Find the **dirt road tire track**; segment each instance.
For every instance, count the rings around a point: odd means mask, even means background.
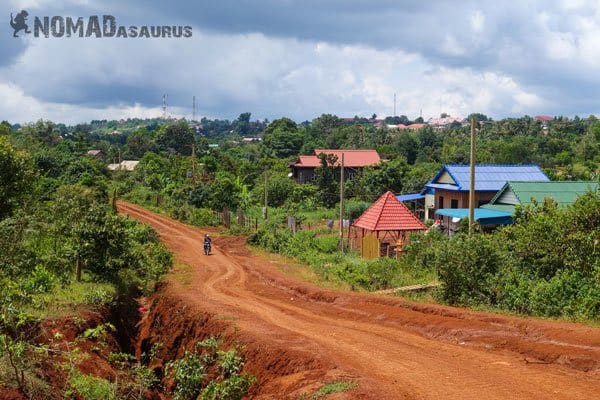
[[[237,338],[253,343],[253,347],[287,356],[291,354],[310,362],[306,371],[265,381],[255,394],[260,398],[296,398],[299,387],[313,387],[318,383],[341,377],[356,380],[360,388],[335,398],[419,399],[600,399],[600,329],[583,325],[504,316],[430,304],[420,304],[387,297],[327,290],[289,278],[267,261],[250,253],[241,238],[215,238],[212,256],[202,256],[202,231],[130,204],[119,203],[120,211],[154,227],[178,260],[192,267],[191,282],[185,286],[171,279],[159,295],[172,297],[174,304],[185,305],[209,315],[226,316],[230,325],[235,325]],[[257,365],[249,365],[260,377],[269,375]]]

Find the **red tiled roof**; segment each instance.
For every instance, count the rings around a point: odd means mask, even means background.
[[[299,167],[321,167],[321,162],[317,155],[323,153],[328,154],[332,154],[338,157],[337,162],[333,165],[338,166],[341,164],[341,155],[344,154],[344,167],[362,167],[375,165],[380,163],[381,160],[376,150],[341,150],[319,149],[315,151],[315,155],[307,156],[299,156],[298,162],[292,165]]]
[[[408,129],[420,129],[427,126],[429,125],[426,123],[416,123],[407,126]]]
[[[426,230],[427,228],[404,204],[400,202],[392,192],[388,191],[376,201],[354,222],[353,226],[366,229],[372,231],[411,231]]]
[[[541,121],[549,121],[553,120],[553,117],[549,116],[539,115],[541,116],[536,116],[535,119]]]

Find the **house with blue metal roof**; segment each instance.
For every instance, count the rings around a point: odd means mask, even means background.
[[[551,181],[537,165],[512,165],[490,164],[475,165],[475,206],[478,207],[489,202],[508,181]],[[425,188],[434,190],[434,200],[433,205],[435,210],[446,208],[469,208],[469,189],[471,185],[471,173],[469,165],[454,165],[450,164],[442,166],[432,180],[425,184]]]
[[[426,219],[433,219],[436,210],[447,208],[452,209],[469,208],[470,166],[449,164],[441,167],[434,177],[429,181],[419,195],[398,197],[402,201],[414,201],[416,197],[424,199],[424,206],[426,210]],[[478,207],[489,202],[508,181],[550,181],[538,165],[516,165],[482,164],[475,166],[475,206]]]

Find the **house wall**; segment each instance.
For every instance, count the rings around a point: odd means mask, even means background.
[[[435,200],[435,195],[431,194],[426,194],[425,197],[425,220],[430,220],[434,218]]]
[[[295,181],[300,184],[310,182],[314,179],[315,175],[315,167],[292,167],[292,176]],[[344,168],[344,174],[345,180],[351,179],[355,177],[359,173],[362,171],[362,168]]]
[[[309,168],[305,168],[293,167],[293,178],[297,183],[301,184],[312,181],[314,177],[314,171],[315,169],[311,167]]]
[[[452,200],[457,200],[458,203],[456,208],[469,208],[469,192],[463,192],[444,190],[440,189],[436,189],[435,194],[435,210],[442,208],[447,208],[451,208]],[[496,192],[475,192],[475,202],[477,207],[490,201],[494,196]],[[440,196],[444,197],[443,198],[443,207],[440,204]]]

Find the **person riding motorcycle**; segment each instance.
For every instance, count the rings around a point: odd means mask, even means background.
[[[205,234],[204,239],[204,253],[207,255],[209,255],[211,251],[211,246],[212,240],[208,234]]]

